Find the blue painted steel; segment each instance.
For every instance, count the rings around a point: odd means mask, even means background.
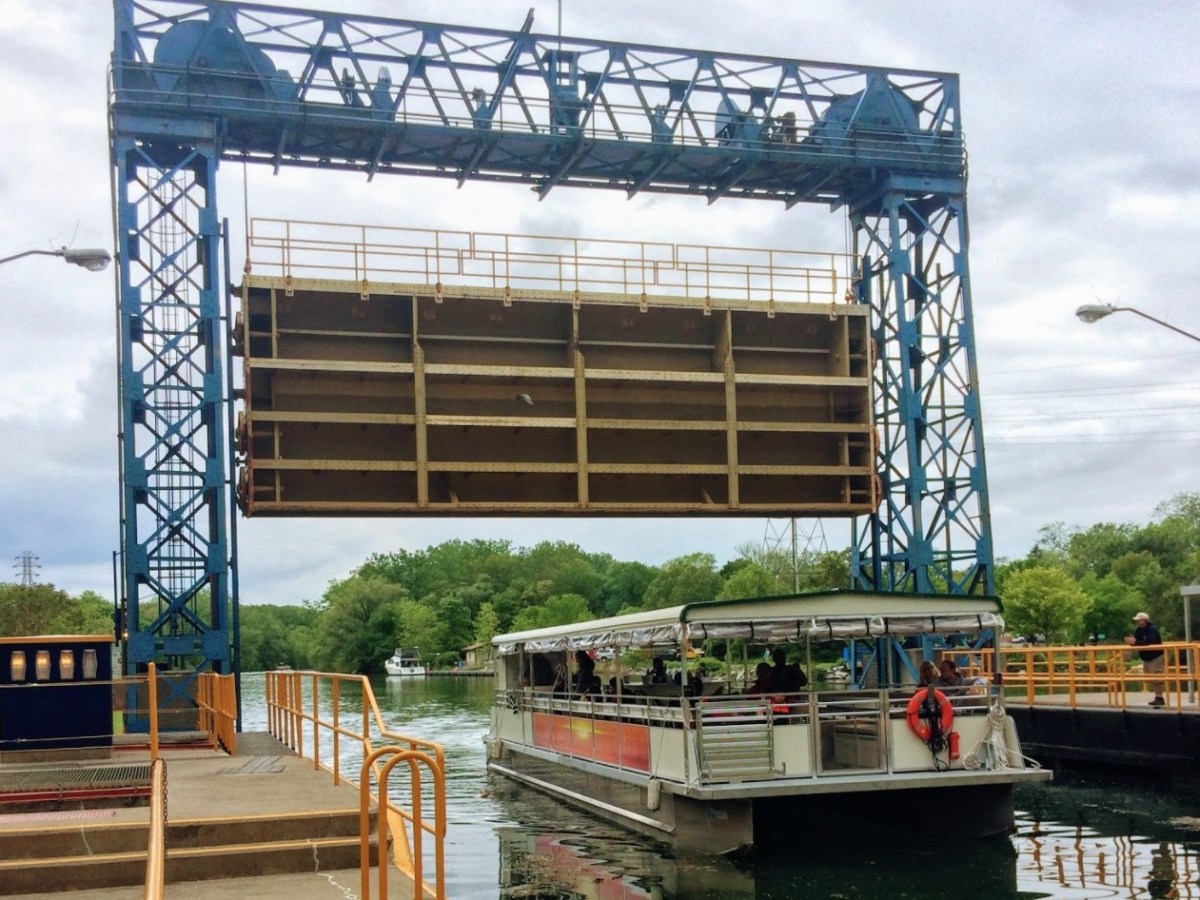
[[[697,51],[536,34],[529,19],[519,31],[491,30],[212,0],[117,0],[112,104],[121,267],[124,572],[130,607],[132,666],[165,652],[224,666],[231,644],[224,617],[230,576],[224,432],[217,408],[229,391],[218,364],[215,167],[220,159],[353,170],[526,184],[542,196],[558,185],[693,195],[820,203],[848,209],[862,263],[856,298],[874,310],[881,508],[858,526],[853,559],[857,585],[889,590],[992,593],[993,566],[967,264],[966,179],[956,75]],[[133,607],[152,599],[160,610],[143,624]]]
[[[924,593],[994,593],[994,567],[967,261],[968,230],[964,194],[952,184],[924,197],[914,197],[911,186],[888,184],[879,199],[851,212],[856,254],[862,261],[857,300],[871,305],[876,354],[875,416],[879,445],[879,472],[883,497],[877,513],[856,521],[852,568],[857,585],[875,589]]]
[[[513,32],[204,0],[116,0],[127,12],[114,65],[121,72],[113,108],[173,119],[218,121],[221,158],[285,164],[531,184],[541,195],[559,184],[642,191],[835,203],[870,191],[882,170],[929,177],[962,178],[963,148],[958,118],[956,76],[596,41],[532,33],[529,27]]]
[[[175,673],[159,696],[166,707],[191,694],[195,674],[206,669],[228,671],[231,639],[227,624],[229,567],[226,540],[228,509],[225,460],[224,395],[215,183],[217,156],[203,123],[165,135],[152,121],[122,115],[114,118],[113,143],[118,221],[122,517],[122,595],[128,632],[126,673],[141,673],[152,659]]]

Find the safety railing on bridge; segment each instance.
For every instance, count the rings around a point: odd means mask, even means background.
[[[852,258],[846,254],[650,242],[359,225],[253,217],[247,231],[246,272],[289,279],[337,279],[356,282],[365,295],[373,285],[396,284],[449,285],[507,291],[524,290],[573,294],[594,293],[825,304],[845,301],[851,285]]]
[[[999,669],[1008,697],[1023,700],[1031,705],[1046,704],[1081,706],[1102,706],[1124,709],[1130,705],[1131,694],[1138,695],[1160,686],[1167,708],[1182,709],[1196,700],[1196,654],[1200,649],[1200,642],[1167,642],[1153,648],[1162,650],[1164,663],[1162,672],[1145,672],[1138,652],[1151,648],[1112,644],[1067,646],[1051,645],[1015,645],[999,648]],[[997,651],[990,648],[979,649],[954,648],[941,651],[942,657],[953,657],[968,674],[986,676],[990,681],[997,670]]]
[[[363,676],[313,672],[276,672],[265,673],[269,732],[302,756],[311,757],[315,768],[330,772],[336,785],[345,782],[360,787],[363,843],[362,898],[370,898],[368,810],[372,780],[377,790],[375,798],[380,815],[378,831],[379,897],[387,899],[386,850],[390,838],[393,864],[413,880],[415,900],[422,900],[427,893],[437,898],[446,897],[444,847],[446,828],[445,754],[441,744],[392,732],[387,728],[368,679]],[[406,791],[394,796],[390,777],[394,766],[406,762],[410,776]],[[432,862],[432,883],[426,883],[428,862]],[[357,782],[345,772],[358,773]]]

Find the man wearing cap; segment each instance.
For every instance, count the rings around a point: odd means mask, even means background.
[[[1158,628],[1152,623],[1148,614],[1144,612],[1138,612],[1133,619],[1136,627],[1133,633],[1125,638],[1125,643],[1130,646],[1149,647],[1162,644]],[[1163,672],[1165,667],[1164,651],[1160,648],[1139,650],[1139,655],[1143,662],[1143,671],[1149,675]],[[1165,707],[1162,682],[1150,683],[1155,696],[1149,705],[1153,707]]]

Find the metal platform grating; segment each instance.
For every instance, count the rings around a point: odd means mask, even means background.
[[[150,764],[123,764],[116,765],[61,767],[0,768],[0,793],[5,794],[54,790],[73,791],[147,785],[150,778]]]
[[[290,748],[268,732],[243,732],[237,735],[237,757],[270,757],[293,756],[296,754]]]
[[[67,810],[43,812],[18,813],[4,814],[0,815],[0,827],[11,824],[69,821],[92,820],[111,818],[115,816],[115,809],[85,809],[83,810]]]

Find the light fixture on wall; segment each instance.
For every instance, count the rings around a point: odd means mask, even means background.
[[[73,680],[74,676],[75,664],[74,654],[73,650],[67,649],[60,650],[59,661],[59,674],[60,680]]]
[[[84,679],[96,679],[98,670],[98,659],[96,650],[91,648],[83,649],[82,667]]]
[[[35,658],[35,676],[37,681],[45,681],[49,680],[50,674],[50,663],[51,659],[49,650],[37,650]]]
[[[11,652],[10,657],[10,680],[15,683],[24,681],[26,677],[26,669],[27,665],[25,652],[21,650],[16,650]]]

